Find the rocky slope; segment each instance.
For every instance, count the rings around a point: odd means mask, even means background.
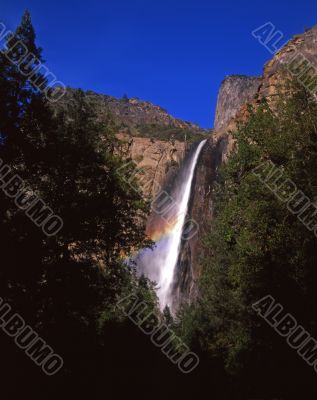
[[[194,141],[201,136],[210,133],[210,130],[203,129],[193,123],[175,118],[162,108],[149,102],[144,101],[137,98],[131,98],[123,97],[121,99],[106,95],[98,94],[92,91],[84,92],[85,99],[93,108],[99,121],[107,123],[111,120],[115,128],[118,132],[122,132],[135,136],[155,138],[162,140]],[[74,97],[78,89],[68,88],[66,93],[58,104],[59,107],[66,108],[71,108]]]
[[[139,171],[140,185],[146,197],[151,198],[171,175],[175,174],[190,144],[210,134],[212,130],[203,129],[192,123],[175,118],[162,108],[145,101],[134,98],[129,99],[125,96],[120,99],[111,96],[98,94],[91,91],[83,92],[86,103],[91,105],[98,121],[106,125],[110,124],[116,135],[122,142],[122,146],[125,150],[127,157],[131,157],[136,164]],[[56,106],[71,111],[73,102],[78,90],[76,89],[68,88],[66,94]]]

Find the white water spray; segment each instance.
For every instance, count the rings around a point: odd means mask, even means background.
[[[171,219],[174,222],[171,229],[167,229],[167,233],[156,243],[156,247],[153,250],[147,249],[141,253],[137,262],[141,271],[152,280],[156,281],[158,288],[158,295],[162,310],[167,304],[172,310],[172,290],[175,272],[181,246],[183,230],[187,215],[190,198],[192,183],[198,158],[202,149],[207,140],[203,140],[199,144],[195,151],[191,156],[187,163],[183,167],[170,195],[173,200],[173,207],[164,214],[165,227]],[[163,217],[159,216],[162,220]]]

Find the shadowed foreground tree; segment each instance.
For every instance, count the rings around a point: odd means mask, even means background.
[[[104,363],[111,350],[115,354],[119,352],[122,337],[129,341],[124,332],[130,333],[124,326],[125,316],[114,307],[120,297],[132,292],[146,298],[150,308],[156,308],[156,297],[150,284],[144,279],[140,280],[132,269],[123,264],[122,257],[148,244],[144,236],[144,223],[148,207],[137,190],[137,181],[131,181],[134,171],[131,163],[127,169],[120,153],[118,143],[111,126],[98,124],[92,110],[79,90],[67,111],[51,106],[40,91],[26,77],[21,68],[26,65],[19,62],[25,45],[41,62],[41,50],[35,44],[35,34],[28,11],[14,35],[8,38],[6,54],[0,52],[0,128],[2,140],[0,155],[3,165],[10,166],[11,172],[5,176],[1,175],[3,189],[16,173],[22,178],[28,197],[27,205],[31,204],[33,192],[63,220],[63,228],[54,236],[48,237],[4,192],[0,192],[0,226],[1,248],[0,296],[12,306],[12,313],[18,312],[64,360],[64,368],[55,376],[49,378],[2,332],[1,341],[4,358],[2,375],[7,385],[5,392],[12,399],[27,395],[37,398],[93,398],[99,380],[112,379],[111,362]],[[110,385],[108,392],[112,397],[117,388]],[[45,83],[45,78],[39,74],[38,80]]]
[[[217,215],[212,231],[205,237],[203,267],[203,272],[200,282],[200,296],[198,304],[182,310],[178,329],[187,340],[205,351],[212,359],[219,360],[236,380],[237,384],[246,396],[289,399],[317,393],[316,377],[314,369],[308,366],[275,330],[254,312],[252,304],[269,294],[297,319],[313,337],[317,337],[317,320],[316,316],[317,296],[316,292],[317,280],[317,239],[313,231],[307,229],[294,212],[290,212],[285,201],[281,201],[253,171],[260,171],[260,166],[272,162],[277,168],[270,182],[273,187],[289,178],[313,203],[317,196],[317,105],[301,87],[291,82],[289,96],[281,95],[272,113],[265,99],[256,111],[252,111],[249,120],[234,132],[238,148],[221,171],[220,185],[216,201]],[[290,195],[294,185],[289,183],[279,190],[279,196]],[[278,181],[277,171],[283,171],[284,180]],[[316,213],[309,218],[317,225]]]

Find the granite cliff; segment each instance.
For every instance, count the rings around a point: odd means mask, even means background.
[[[295,35],[280,49],[275,54],[264,66],[263,71],[263,75],[255,80],[252,89],[243,94],[244,89],[242,84],[232,89],[234,91],[227,90],[227,84],[225,80],[221,87],[219,96],[222,103],[217,106],[217,112],[215,122],[215,127],[217,124],[216,135],[219,135],[230,130],[234,129],[238,121],[243,121],[248,117],[247,104],[256,107],[264,96],[273,108],[274,106],[274,100],[279,90],[285,91],[285,79],[289,78],[297,80],[299,84],[304,86],[307,90],[316,95],[317,91],[317,25],[310,29],[306,29],[304,33]],[[243,97],[248,99],[241,103],[232,101],[229,97],[232,96],[236,97],[238,92]],[[230,112],[220,105],[223,104],[229,104]],[[217,121],[225,121],[221,126]],[[234,117],[228,118],[230,113]]]
[[[239,75],[232,75],[225,78],[221,84],[218,96],[214,127],[217,132],[224,130],[227,126],[231,119],[235,117],[237,112],[242,105],[252,100],[256,94],[259,86],[262,80],[261,77],[251,77]]]
[[[205,231],[210,228],[215,215],[213,205],[219,167],[225,162],[234,148],[235,144],[230,131],[235,129],[238,122],[245,120],[248,116],[248,103],[256,108],[262,98],[266,97],[270,105],[274,108],[274,100],[279,90],[285,91],[285,80],[286,76],[297,78],[300,83],[313,93],[317,93],[317,25],[301,34],[295,36],[274,55],[264,66],[262,77],[249,77],[237,75],[226,77],[222,83],[219,92],[215,120],[215,128],[212,136],[205,147],[198,162],[195,179],[193,186],[190,207],[190,214],[192,218],[199,222],[200,228],[196,236],[183,244],[179,259],[178,272],[175,287],[175,298],[179,301],[192,301],[197,293],[197,280],[201,272],[200,258],[203,254],[202,239]]]
[[[139,171],[138,176],[140,185],[143,191],[143,194],[148,198],[153,198],[156,193],[160,191],[161,188],[171,175],[176,173],[185,154],[187,144],[184,142],[176,140],[166,141],[152,138],[134,137],[125,133],[118,133],[117,136],[126,148],[126,150],[129,155],[136,164]]]

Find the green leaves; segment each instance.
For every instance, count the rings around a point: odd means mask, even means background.
[[[312,289],[317,283],[315,268],[317,264],[316,239],[269,189],[252,171],[266,160],[272,161],[277,167],[282,168],[286,176],[294,181],[303,192],[313,199],[317,194],[316,186],[317,178],[317,137],[315,130],[317,119],[317,104],[307,102],[307,95],[299,88],[295,88],[291,98],[281,94],[272,111],[264,98],[256,110],[249,108],[250,116],[247,122],[239,126],[233,135],[237,142],[237,149],[221,170],[220,183],[216,196],[216,217],[211,231],[205,236],[204,243],[203,271],[200,281],[200,296],[198,305],[187,311],[182,318],[189,330],[183,334],[199,341],[211,357],[220,357],[227,370],[235,374],[260,368],[258,361],[264,348],[273,347],[272,362],[283,352],[267,336],[266,331],[257,330],[258,323],[251,311],[251,304],[264,295],[269,293],[283,301],[284,306],[299,310],[301,317],[308,326],[316,326],[317,320],[314,311],[307,309],[307,305],[317,301],[316,291]],[[195,327],[189,327],[190,320]]]

